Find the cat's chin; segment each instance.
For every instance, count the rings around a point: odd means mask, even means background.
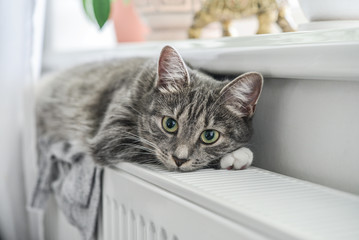
[[[185,166],[183,165],[179,167],[174,164],[172,164],[166,161],[161,161],[165,168],[170,171],[177,172],[188,172],[197,170],[200,168],[193,168],[190,164],[189,166]]]
[[[159,158],[161,157],[157,156],[157,160],[158,158],[162,164],[167,170],[172,171],[178,171],[178,167],[174,164],[172,164],[169,162],[169,158],[167,159]]]
[[[201,169],[201,168],[186,167],[182,168],[181,166],[179,169],[178,167],[178,171],[183,172],[190,172],[195,171]]]
[[[197,170],[202,168],[206,166],[204,165],[198,165],[194,167],[193,164],[192,160],[190,160],[184,163],[179,167],[178,167],[172,159],[172,158],[168,156],[168,154],[161,152],[160,151],[156,149],[156,156],[157,158],[164,166],[166,168],[170,171],[187,172],[189,172]]]
[[[163,163],[163,164],[169,171],[180,172],[190,172],[198,170],[204,168],[202,167],[194,167],[190,164],[186,166],[184,165],[183,165],[179,167],[175,166],[177,165],[172,165],[167,163]]]
[[[172,171],[178,171],[178,167],[176,166],[174,166],[166,164],[163,163],[163,164],[167,170]]]
[[[198,170],[198,168],[187,167],[185,168],[175,166],[171,166],[169,167],[165,165],[165,166],[169,171],[176,172],[190,172]]]

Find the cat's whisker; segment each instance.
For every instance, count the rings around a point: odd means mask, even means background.
[[[144,149],[145,150],[154,153],[155,155],[159,155],[163,158],[166,159],[168,158],[155,144],[150,141],[143,138],[135,134],[128,132],[125,133],[129,135],[135,140],[137,140],[145,142],[145,143],[154,148],[153,150],[141,145],[142,146],[136,145],[135,147]]]
[[[143,141],[149,144],[150,145],[154,145],[154,143],[150,142],[150,141],[143,138],[138,135],[128,132],[125,132],[125,133],[130,135],[136,138],[137,138],[137,140]]]
[[[138,111],[138,110],[133,107],[129,105],[127,107],[133,110],[138,114],[140,115],[138,116],[142,116],[143,114]]]
[[[137,138],[139,140],[144,142],[149,145],[155,149],[157,149],[157,152],[163,156],[164,157],[166,157],[154,143],[150,142],[150,141],[143,138],[139,136],[132,133],[127,132],[129,133],[128,134],[132,135],[132,136]]]
[[[126,143],[122,144],[117,145],[119,146],[127,146],[143,150],[149,152],[154,153],[156,152],[152,149],[147,148],[143,146],[134,144]]]

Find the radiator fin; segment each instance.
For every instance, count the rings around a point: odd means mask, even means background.
[[[131,210],[131,219],[130,230],[131,228],[129,238],[131,240],[136,240],[137,238],[137,225],[136,216],[133,210]]]
[[[107,216],[103,219],[104,239],[107,239],[112,240],[112,227],[109,225],[113,223],[112,216],[112,208],[111,204],[112,204],[109,196],[105,196],[104,199],[103,209],[104,213],[103,216]]]
[[[140,216],[140,220],[139,235],[139,240],[146,240],[146,224],[144,219],[143,216]]]
[[[127,210],[126,208],[122,203],[121,208],[121,221],[120,225],[115,225],[114,227],[116,226],[120,226],[120,230],[119,230],[121,234],[121,238],[119,239],[128,240],[128,223]]]
[[[149,240],[157,240],[156,230],[155,226],[153,222],[150,223],[149,236]]]
[[[167,234],[165,230],[165,229],[162,228],[161,231],[160,240],[167,240],[168,238],[167,239]]]
[[[113,226],[119,226],[120,220],[120,215],[119,206],[116,201],[113,200],[112,203],[114,207],[114,208],[111,214],[112,216],[112,223],[113,223],[111,227],[113,235],[112,234],[112,239],[119,239],[119,228],[113,228]]]

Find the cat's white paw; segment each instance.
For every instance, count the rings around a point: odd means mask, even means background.
[[[224,156],[220,161],[220,165],[222,169],[244,169],[250,166],[253,160],[253,154],[251,150],[245,147],[243,147],[239,149]]]

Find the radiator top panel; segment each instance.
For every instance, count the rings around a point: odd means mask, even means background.
[[[253,167],[246,170],[236,171],[206,169],[193,172],[169,172],[160,166],[146,165],[138,165],[130,163],[120,163],[117,167],[122,170],[202,207],[241,225],[265,235],[271,236],[276,239],[352,239],[359,240],[359,196],[349,194],[325,187]]]

